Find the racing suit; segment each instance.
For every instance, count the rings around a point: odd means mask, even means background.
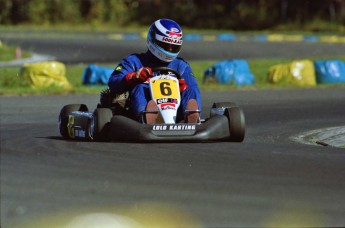
[[[152,68],[157,67],[168,67],[177,71],[185,81],[188,86],[188,88],[181,93],[181,103],[178,111],[177,120],[183,119],[187,103],[190,99],[194,99],[197,101],[199,110],[202,109],[200,91],[197,82],[188,63],[181,58],[176,58],[170,62],[165,62],[158,59],[149,51],[145,53],[137,54],[132,54],[123,59],[115,69],[109,79],[108,86],[112,93],[119,94],[129,91],[130,95],[130,109],[132,113],[137,120],[140,120],[140,115],[142,111],[144,111],[149,100],[151,100],[151,96],[148,83],[141,83],[132,88],[127,84],[125,77],[129,72],[135,72],[144,67],[148,67]]]

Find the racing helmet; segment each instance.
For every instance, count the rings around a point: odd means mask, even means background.
[[[166,62],[170,62],[175,59],[178,55],[181,49],[182,45],[182,31],[179,25],[175,21],[168,19],[159,19],[152,24],[149,29],[147,37],[147,46],[150,52],[159,59]]]

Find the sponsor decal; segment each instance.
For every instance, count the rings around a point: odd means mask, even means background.
[[[85,138],[86,136],[85,131],[83,130],[74,129],[74,136],[76,137]]]
[[[166,103],[170,103],[177,104],[178,102],[178,100],[173,98],[164,98],[160,99],[157,99],[156,102],[158,104]]]
[[[182,40],[180,39],[174,39],[176,38],[172,39],[174,38],[163,37],[162,40],[162,41],[173,44],[182,45]]]
[[[120,65],[119,65],[114,69],[117,71],[118,71],[122,70],[122,66]]]
[[[165,104],[160,104],[161,109],[164,110],[170,110],[168,109],[172,110],[175,110],[176,108],[175,104],[171,103],[163,103]]]
[[[168,31],[166,32],[169,36],[174,37],[181,37],[182,35],[178,29],[176,28],[171,28],[171,31]]]
[[[74,117],[73,115],[69,115],[67,127],[68,127],[68,133],[70,138],[74,138],[75,137],[73,129],[74,123],[75,122]]]
[[[162,110],[176,110],[176,108],[174,107],[168,106],[164,106],[166,107],[161,107]]]
[[[153,126],[152,130],[161,131],[185,131],[196,130],[196,125],[186,124],[178,124],[176,125],[153,125]]]

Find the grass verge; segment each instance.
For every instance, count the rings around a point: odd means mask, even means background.
[[[19,47],[14,46],[12,45],[8,45],[0,41],[0,61],[9,61],[13,60],[17,58],[26,58],[31,57],[31,53],[26,51],[24,51]]]
[[[77,65],[66,65],[66,76],[73,88],[66,90],[60,88],[54,87],[35,89],[31,88],[27,82],[20,77],[20,67],[6,67],[0,68],[0,95],[12,95],[35,94],[54,94],[81,93],[96,94],[107,87],[106,85],[87,86],[82,84],[82,74],[87,65],[83,64]],[[208,84],[206,85],[202,84],[203,75],[205,70],[217,61],[191,61],[190,64],[199,83],[201,90],[212,90],[245,89],[258,89],[281,88],[294,87],[287,85],[276,85],[270,84],[267,80],[267,76],[268,70],[271,66],[282,63],[288,63],[291,59],[248,59],[251,71],[255,77],[255,85],[240,87],[229,84]],[[316,85],[320,87],[327,87],[341,86],[345,87],[345,84],[333,84],[331,85]],[[328,58],[329,59],[339,59],[345,62],[345,56],[340,57]],[[114,68],[114,65],[104,64],[105,67]]]

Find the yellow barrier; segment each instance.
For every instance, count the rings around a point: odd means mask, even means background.
[[[268,76],[267,78],[270,83],[277,84],[291,85],[304,86],[314,86],[317,84],[316,81],[315,71],[313,62],[310,60],[297,60],[287,64],[281,64],[275,65],[269,68]]]
[[[124,39],[124,35],[122,34],[112,34],[108,35],[109,40],[110,39],[117,40],[123,40]]]
[[[65,76],[66,68],[64,64],[60,62],[54,61],[49,61],[45,62],[30,63],[24,64],[20,71],[20,77],[28,82],[32,88],[43,88],[52,86],[67,89],[71,88],[70,84]]]
[[[305,38],[301,35],[290,35],[276,34],[272,34],[267,36],[267,40],[273,42],[281,42],[285,41],[292,42],[302,42],[304,39]]]
[[[337,36],[333,35],[335,36],[321,36],[320,38],[320,42],[335,43],[345,43],[345,37]]]

